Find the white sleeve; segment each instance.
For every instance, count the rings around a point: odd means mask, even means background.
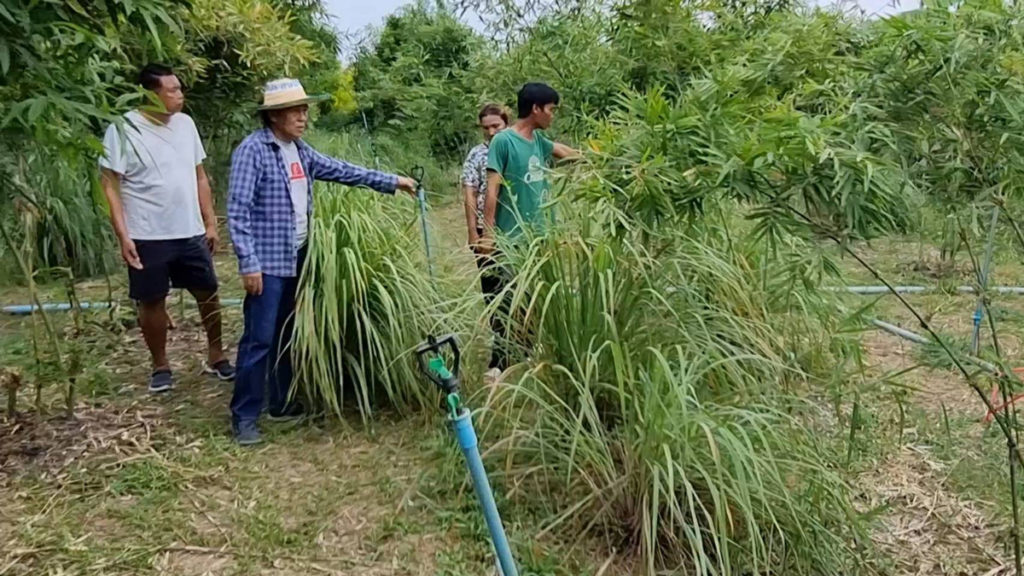
[[[206,157],[206,153],[197,129],[193,120],[189,116],[189,119],[194,137],[194,149],[195,159],[194,164],[197,166],[203,163]]]
[[[99,162],[100,166],[122,175],[126,174],[126,167],[127,163],[124,154],[124,137],[119,131],[115,125],[111,124],[106,130],[103,141],[104,154],[100,157]]]

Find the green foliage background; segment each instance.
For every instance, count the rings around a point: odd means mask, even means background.
[[[5,208],[2,222],[18,239],[29,260],[42,269],[58,266],[71,268],[77,275],[94,275],[112,264],[112,239],[106,225],[95,161],[102,152],[101,137],[108,123],[119,122],[123,112],[142,103],[145,97],[134,81],[138,70],[145,62],[156,61],[173,66],[185,85],[187,97],[186,111],[194,117],[211,153],[211,172],[220,192],[227,188],[223,161],[232,146],[250,127],[261,84],[270,78],[288,75],[302,76],[309,91],[332,92],[341,77],[336,34],[326,23],[321,2],[305,0],[191,0],[183,3],[164,0],[43,0],[35,2],[0,1],[0,200]],[[16,219],[31,221],[31,226],[13,226]]]
[[[630,182],[611,182],[615,195],[623,210],[658,223],[700,210],[704,200],[723,193],[762,206],[795,205],[845,239],[907,229],[915,219],[911,201],[924,194],[948,211],[1013,192],[1021,174],[1021,78],[1024,54],[1018,7],[995,0],[973,0],[961,3],[929,2],[920,10],[877,20],[790,2],[637,0],[626,2],[577,1],[513,3],[481,0],[456,3],[458,8],[475,8],[497,29],[487,38],[455,20],[449,8],[422,2],[399,11],[357,54],[353,65],[355,110],[352,123],[366,116],[374,130],[428,143],[433,153],[458,159],[474,140],[475,107],[490,100],[513,107],[516,88],[528,80],[547,81],[564,97],[555,129],[565,140],[582,147],[604,141],[594,157],[605,175],[620,174]],[[764,218],[764,233],[778,239],[780,218]],[[776,208],[758,214],[780,216]]]

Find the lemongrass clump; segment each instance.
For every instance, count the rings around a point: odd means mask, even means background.
[[[548,503],[552,529],[596,534],[617,549],[638,552],[648,574],[665,569],[697,574],[783,573],[790,574],[840,573],[851,562],[850,543],[855,529],[845,483],[830,466],[828,451],[808,429],[814,407],[784,392],[789,382],[807,377],[788,358],[787,338],[773,327],[774,310],[752,271],[739,266],[727,251],[678,236],[656,256],[627,238],[605,234],[592,216],[581,232],[566,226],[526,245],[505,247],[518,274],[508,293],[518,333],[532,335],[532,355],[522,363],[522,372],[490,397],[489,425],[498,443],[494,451],[504,454],[508,483],[521,489],[532,503]]]
[[[316,196],[316,218],[311,222],[309,246],[295,311],[295,330],[292,346],[296,382],[299,392],[315,405],[339,415],[349,393],[365,420],[381,402],[403,409],[422,407],[431,393],[417,373],[412,351],[425,335],[434,301],[420,254],[422,250],[401,220],[403,209],[369,192],[335,189]],[[412,209],[404,209],[405,216],[412,216]]]

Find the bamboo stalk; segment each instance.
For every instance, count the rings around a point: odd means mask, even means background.
[[[4,386],[7,391],[7,403],[6,410],[8,417],[12,419],[16,417],[17,409],[17,394],[21,384],[20,374],[13,371],[6,371],[1,375],[4,381]]]
[[[855,449],[856,433],[859,423],[859,401],[854,399],[850,420],[850,426],[848,438],[848,443],[847,460],[846,465],[850,467]]]
[[[38,414],[42,414],[43,410],[42,401],[42,383],[41,372],[42,360],[39,345],[38,325],[34,313],[31,317],[32,321],[32,343],[35,362],[34,366],[36,376],[34,384],[35,395],[34,400],[34,405]]]
[[[985,258],[983,266],[979,271],[973,254],[968,243],[968,249],[971,259],[974,264],[979,285],[978,298],[975,314],[970,351],[974,355],[978,355],[980,344],[981,317],[985,307],[985,292],[988,286],[988,282],[997,225],[1000,210],[998,206],[994,206],[992,212],[991,219],[985,251]],[[966,236],[961,226],[961,241],[967,245]]]
[[[17,262],[25,277],[29,284],[29,295],[31,300],[37,307],[43,320],[44,326],[53,346],[57,353],[59,359],[62,353],[58,335],[47,315],[43,310],[37,291],[35,288],[34,277],[23,255],[17,250],[9,233],[5,225],[0,225],[0,234],[4,239],[8,247],[14,254]]]
[[[70,268],[66,268],[67,276],[67,292],[71,313],[75,326],[76,337],[81,334],[83,328],[81,304],[77,296],[75,285],[74,271]]]

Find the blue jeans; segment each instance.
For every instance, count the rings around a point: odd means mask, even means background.
[[[293,317],[298,277],[278,277],[264,274],[262,278],[263,290],[259,296],[247,295],[243,303],[244,326],[238,350],[234,391],[231,402],[232,422],[236,426],[241,422],[255,422],[263,409],[266,389],[268,409],[273,412],[284,411],[293,374],[291,359],[290,342],[293,329]]]

